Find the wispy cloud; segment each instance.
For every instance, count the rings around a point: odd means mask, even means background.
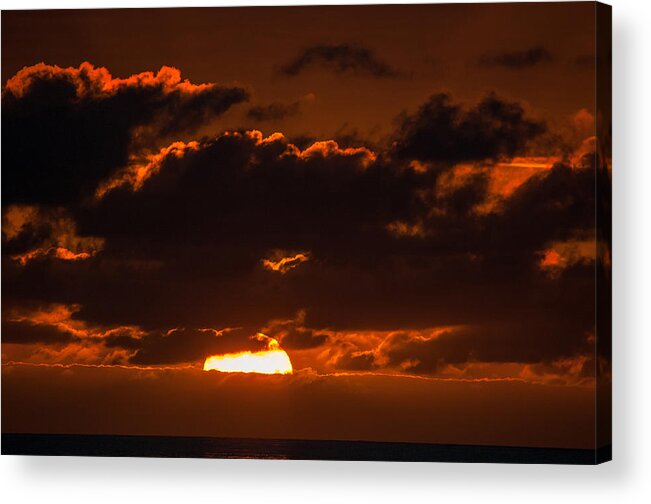
[[[363,47],[347,44],[339,44],[337,45],[317,45],[306,48],[293,59],[281,68],[281,72],[288,76],[295,76],[312,67],[322,67],[339,74],[351,74],[369,76],[379,78],[395,78],[400,76],[400,72],[382,60],[371,50]]]

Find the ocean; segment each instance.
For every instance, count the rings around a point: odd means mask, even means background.
[[[435,462],[580,464],[596,464],[610,459],[611,447],[598,450],[455,445],[380,442],[233,438],[157,436],[76,435],[58,434],[24,434],[2,433],[2,455],[86,456],[196,458],[317,460]]]

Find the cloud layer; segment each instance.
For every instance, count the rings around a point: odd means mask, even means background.
[[[301,364],[321,372],[356,371],[427,376],[512,376],[537,382],[582,383],[594,366],[594,256],[588,246],[594,242],[595,164],[604,164],[591,147],[568,133],[543,155],[533,152],[551,131],[522,104],[490,94],[474,103],[456,102],[449,94],[435,94],[413,112],[399,116],[388,147],[346,147],[330,139],[297,146],[280,132],[267,136],[256,130],[226,131],[182,142],[169,135],[187,134],[248,97],[244,88],[184,82],[177,70],[166,68],[121,79],[89,64],[66,69],[41,64],[25,69],[8,81],[3,96],[4,173],[3,203],[3,337],[17,359],[46,362],[78,362],[133,365],[197,365],[209,354],[259,348],[252,336],[260,331],[273,337]],[[285,69],[293,75],[315,64],[384,78],[394,74],[369,51],[344,46],[318,47],[307,51]],[[259,109],[261,118],[273,118],[273,111]],[[579,123],[591,124],[584,112]]]
[[[3,181],[3,204],[14,203],[59,205],[72,203],[92,193],[98,182],[126,164],[136,148],[156,146],[168,136],[195,129],[208,118],[223,113],[235,104],[245,101],[248,95],[244,89],[213,84],[196,85],[181,79],[179,70],[165,66],[156,73],[145,72],[123,79],[115,78],[105,69],[86,62],[75,68],[62,68],[41,63],[24,69],[8,80],[2,94],[3,146],[3,162],[7,167]]]

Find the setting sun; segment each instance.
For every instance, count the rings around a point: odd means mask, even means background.
[[[243,352],[209,356],[205,361],[203,369],[205,371],[215,370],[222,372],[235,372],[250,373],[273,374],[292,374],[293,370],[291,362],[286,352],[280,349],[276,340],[270,338],[269,349],[257,352],[247,351]]]

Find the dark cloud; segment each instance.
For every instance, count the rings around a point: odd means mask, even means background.
[[[486,97],[475,106],[467,108],[452,102],[448,94],[435,94],[416,113],[402,118],[399,125],[394,147],[395,154],[400,158],[415,159],[450,165],[455,163],[472,161],[493,160],[510,157],[523,152],[530,141],[546,130],[544,123],[527,118],[525,112],[520,103],[503,101],[492,93]]]
[[[383,341],[374,354],[374,363],[382,363],[383,367],[391,368],[415,374],[434,375],[443,367],[450,364],[458,366],[470,362],[495,363],[510,363],[515,362],[521,364],[550,363],[562,359],[569,359],[594,353],[594,347],[589,340],[590,331],[586,329],[584,314],[577,314],[580,323],[560,318],[573,316],[571,312],[558,307],[560,315],[556,314],[554,309],[546,312],[552,317],[546,318],[534,313],[536,324],[524,320],[520,321],[514,318],[509,321],[486,322],[480,326],[465,327],[446,330],[439,334],[429,337],[403,332],[392,334]]]
[[[79,284],[72,278],[68,278],[70,299],[80,296],[87,315],[112,320],[120,312],[135,324],[155,323],[162,327],[195,325],[192,318],[200,318],[200,324],[209,327],[240,324],[236,321],[246,312],[260,323],[297,310],[294,299],[268,290],[290,288],[279,276],[288,277],[289,282],[303,282],[322,257],[333,263],[345,261],[348,254],[359,257],[358,246],[370,247],[379,240],[390,241],[383,224],[394,218],[409,218],[412,211],[412,187],[417,183],[413,173],[375,162],[373,153],[363,149],[340,149],[332,142],[321,143],[300,152],[279,136],[264,140],[259,134],[231,133],[206,142],[181,157],[171,153],[162,160],[158,172],[135,191],[128,185],[111,190],[95,205],[79,210],[77,216],[83,236],[98,234],[106,239],[106,247],[98,262],[103,265],[108,258],[146,258],[163,263],[160,270],[120,273],[102,266],[93,273],[98,285],[104,285],[106,290],[93,290],[83,282]],[[262,262],[275,249],[314,252],[314,257],[285,275],[264,269]],[[98,300],[116,289],[121,291],[119,307],[105,305]],[[207,314],[198,306],[216,294],[220,300]],[[144,294],[150,299],[151,312],[135,299]],[[188,303],[172,302],[177,296],[187,296]],[[206,320],[206,316],[215,317],[224,324]],[[165,311],[154,307],[158,302],[166,306]],[[173,318],[187,312],[182,322]],[[155,285],[168,285],[161,289],[149,290]],[[279,313],[274,313],[283,303],[287,307]]]
[[[327,334],[323,334],[303,326],[305,319],[305,312],[299,312],[297,318],[288,320],[276,320],[271,322],[268,326],[263,329],[264,333],[278,340],[283,348],[287,350],[304,350],[319,347],[327,343],[329,338]]]
[[[324,345],[328,340],[328,336],[325,334],[321,334],[309,329],[302,329],[298,328],[287,331],[282,338],[282,346],[288,350],[295,349],[300,350],[318,347]]]
[[[450,220],[455,217],[463,219],[472,213],[473,208],[485,200],[488,190],[488,186],[490,182],[489,177],[486,173],[478,173],[470,176],[457,188],[448,192],[447,191],[438,197],[436,203],[437,207],[444,210],[446,217]]]
[[[23,264],[31,261],[54,260],[77,260],[90,257],[102,249],[105,240],[95,237],[82,237],[77,234],[77,228],[75,222],[64,208],[57,208],[38,206],[13,205],[7,208],[3,215],[2,245],[4,254]]]
[[[69,343],[77,339],[75,335],[68,330],[55,325],[36,323],[25,320],[2,320],[2,339],[3,343],[33,344],[33,343],[54,344],[60,344]]]
[[[484,53],[479,60],[480,65],[488,67],[499,67],[516,70],[519,70],[535,66],[543,63],[550,62],[553,58],[552,54],[545,48],[541,46],[537,46],[525,50],[498,52],[496,51]]]
[[[369,351],[363,351],[349,350],[339,355],[334,364],[337,369],[345,371],[371,371],[379,367],[375,364],[375,355]]]
[[[119,331],[119,330],[102,338],[101,343],[108,348],[120,348],[131,351],[141,350],[144,341],[139,337],[135,337],[129,331]]]
[[[257,122],[270,121],[277,121],[300,114],[300,103],[299,101],[286,104],[278,102],[274,102],[267,105],[259,105],[251,107],[247,112],[247,116]]]
[[[500,225],[493,243],[500,241],[500,252],[505,253],[509,241],[516,241],[512,246],[515,253],[532,252],[547,242],[570,239],[579,231],[593,233],[595,193],[594,195],[595,173],[589,165],[581,170],[561,164],[557,164],[546,173],[533,177],[521,186],[509,199],[503,213],[499,217]],[[535,229],[531,229],[531,222],[536,222]]]
[[[144,146],[151,147],[164,140],[166,135],[193,130],[208,118],[221,114],[233,105],[248,99],[245,89],[211,84],[198,86],[182,80],[178,70],[164,66],[157,74],[147,72],[124,79],[113,78],[106,69],[84,63],[78,68],[62,68],[41,63],[22,70],[8,81],[2,93],[2,160],[4,168],[2,195],[4,205],[12,203],[66,204],[92,194],[98,183],[118,168],[126,165],[135,147]]]
[[[310,348],[326,342],[321,328],[396,328],[520,319],[526,312],[531,340],[546,320],[569,329],[555,331],[569,342],[580,340],[593,323],[589,300],[592,276],[588,267],[578,267],[552,283],[537,269],[537,252],[553,241],[572,238],[578,230],[591,229],[593,177],[591,170],[577,170],[561,165],[528,181],[512,194],[497,214],[476,215],[471,207],[486,198],[486,177],[477,176],[442,196],[424,192],[435,183],[430,172],[418,173],[389,164],[362,151],[339,151],[325,145],[296,154],[282,137],[265,140],[255,135],[230,134],[209,141],[180,158],[171,154],[162,162],[160,171],[135,191],[127,186],[111,190],[101,201],[77,214],[81,235],[103,236],[107,244],[100,254],[81,264],[13,265],[4,269],[3,281],[13,284],[13,297],[56,296],[60,301],[83,305],[79,317],[102,325],[131,324],[147,328],[252,326],[261,327],[266,321],[307,309],[306,320],[278,338],[293,348]],[[276,249],[310,251],[310,259],[284,276],[265,269],[260,262]],[[392,236],[386,225],[396,220],[421,222],[423,237]],[[112,264],[145,257],[162,265],[158,269],[115,268]]]
[[[293,59],[281,67],[281,72],[288,76],[296,76],[312,67],[322,67],[339,74],[350,74],[380,78],[395,78],[401,76],[399,72],[377,57],[374,52],[364,47],[347,44],[340,44],[336,45],[317,45],[306,48]]]
[[[187,363],[202,361],[209,355],[231,353],[243,351],[257,351],[266,349],[266,340],[253,338],[247,331],[239,330],[232,330],[218,331],[211,329],[174,329],[166,332],[152,333],[143,337],[140,347],[128,361],[133,364],[150,365]]]
[[[246,245],[254,255],[246,260],[258,264],[273,249],[309,251],[314,248],[338,248],[340,244],[329,241],[334,234],[353,238],[361,226],[375,226],[395,217],[407,217],[411,209],[412,188],[418,183],[413,173],[376,161],[373,153],[364,148],[342,149],[334,142],[320,142],[300,152],[280,134],[264,139],[259,132],[247,133],[230,133],[208,140],[181,156],[171,152],[161,160],[157,174],[145,181],[141,189],[134,190],[127,183],[110,191],[95,205],[84,210],[78,215],[84,233],[99,233],[105,237],[140,240],[147,236],[158,241],[161,247],[178,244],[169,240],[169,228],[184,229],[185,247],[214,245],[228,239],[234,248]],[[287,246],[298,237],[305,245],[301,248]],[[163,227],[150,225],[155,222],[164,223]],[[314,235],[314,229],[320,229],[320,235]],[[197,215],[205,215],[199,222]],[[192,227],[184,224],[193,221]]]

